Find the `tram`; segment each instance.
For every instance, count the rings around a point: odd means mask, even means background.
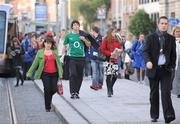
[[[14,71],[13,72],[11,61],[11,59],[9,58],[7,49],[10,44],[10,40],[15,36],[17,37],[18,34],[16,33],[18,32],[17,29],[17,19],[14,18],[11,13],[12,13],[12,7],[13,9],[12,5],[8,4],[1,4],[0,7],[0,74],[5,74],[12,75]]]

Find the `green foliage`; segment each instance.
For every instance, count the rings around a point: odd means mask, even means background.
[[[78,18],[80,15],[79,9],[80,5],[79,3],[83,0],[71,0],[71,18],[74,19],[78,19]]]
[[[86,23],[90,25],[97,20],[97,16],[96,14],[97,8],[102,6],[103,4],[105,7],[107,12],[109,10],[110,6],[110,0],[72,0],[72,12],[73,18],[78,18],[81,14],[84,18]]]
[[[149,15],[143,10],[139,10],[132,18],[131,16],[130,22],[128,28],[131,33],[137,37],[138,37],[139,33],[142,32],[146,35],[153,31],[155,27],[154,23],[150,20]]]
[[[79,10],[81,14],[84,18],[86,22],[91,23],[95,20],[96,20],[96,9],[95,11],[94,7],[90,1],[86,1],[86,2],[81,3],[79,9]]]

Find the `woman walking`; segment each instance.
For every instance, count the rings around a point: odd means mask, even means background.
[[[144,82],[145,74],[145,69],[146,67],[142,53],[145,41],[144,43],[144,41],[145,37],[143,33],[140,33],[139,35],[139,39],[133,43],[133,45],[131,49],[131,51],[133,58],[133,66],[136,70],[137,77],[138,83],[142,83],[143,80]]]
[[[23,77],[22,64],[22,49],[20,45],[20,40],[19,42],[18,38],[14,37],[11,44],[10,50],[10,54],[12,57],[13,68],[15,69],[16,75],[16,79],[17,81],[15,87],[18,87],[19,85],[19,80],[21,80],[21,85],[23,85],[24,81]]]
[[[180,69],[179,67],[180,63],[180,27],[176,26],[173,31],[173,35],[175,36],[176,40],[176,52],[177,56],[176,61],[176,65],[173,75],[172,80],[173,82],[172,81],[173,85],[173,91],[177,96],[177,98],[180,98],[180,77],[179,79]],[[174,82],[173,80],[174,78]]]
[[[55,93],[56,93],[57,89],[57,85],[58,79],[61,80],[62,76],[62,66],[59,57],[58,52],[55,46],[55,42],[52,36],[47,36],[44,41],[43,44],[43,48],[38,51],[34,61],[27,74],[27,77],[32,77],[33,72],[35,71],[34,79],[39,79],[41,78],[43,83],[44,89],[45,106],[46,112],[50,112],[51,108],[52,98]]]
[[[107,32],[107,34],[104,38],[102,42],[102,53],[108,57],[108,62],[105,62],[105,71],[106,79],[107,89],[107,93],[108,97],[111,97],[113,94],[113,87],[117,79],[118,73],[118,65],[117,60],[118,56],[122,53],[121,45],[118,40],[115,36],[115,30],[114,28],[110,28]]]

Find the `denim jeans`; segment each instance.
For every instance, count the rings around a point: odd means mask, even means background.
[[[104,76],[104,71],[103,62],[98,60],[91,60],[92,72],[92,84],[103,84]]]
[[[91,75],[91,61],[89,60],[85,60],[84,72],[84,76],[88,76]]]

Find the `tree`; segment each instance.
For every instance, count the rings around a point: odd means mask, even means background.
[[[78,8],[79,8],[79,12],[81,16],[82,15],[84,17],[86,24],[87,26],[87,24],[91,25],[93,23],[97,20],[97,16],[96,14],[97,8],[102,6],[103,5],[105,6],[107,13],[110,7],[110,0],[76,0],[76,2],[79,1],[78,3],[78,7],[76,6],[75,4],[76,8]]]
[[[130,22],[128,28],[131,33],[137,37],[138,37],[139,33],[142,32],[146,35],[153,31],[155,28],[155,23],[150,20],[152,19],[150,19],[148,14],[143,10],[139,10],[135,15],[130,18]]]

